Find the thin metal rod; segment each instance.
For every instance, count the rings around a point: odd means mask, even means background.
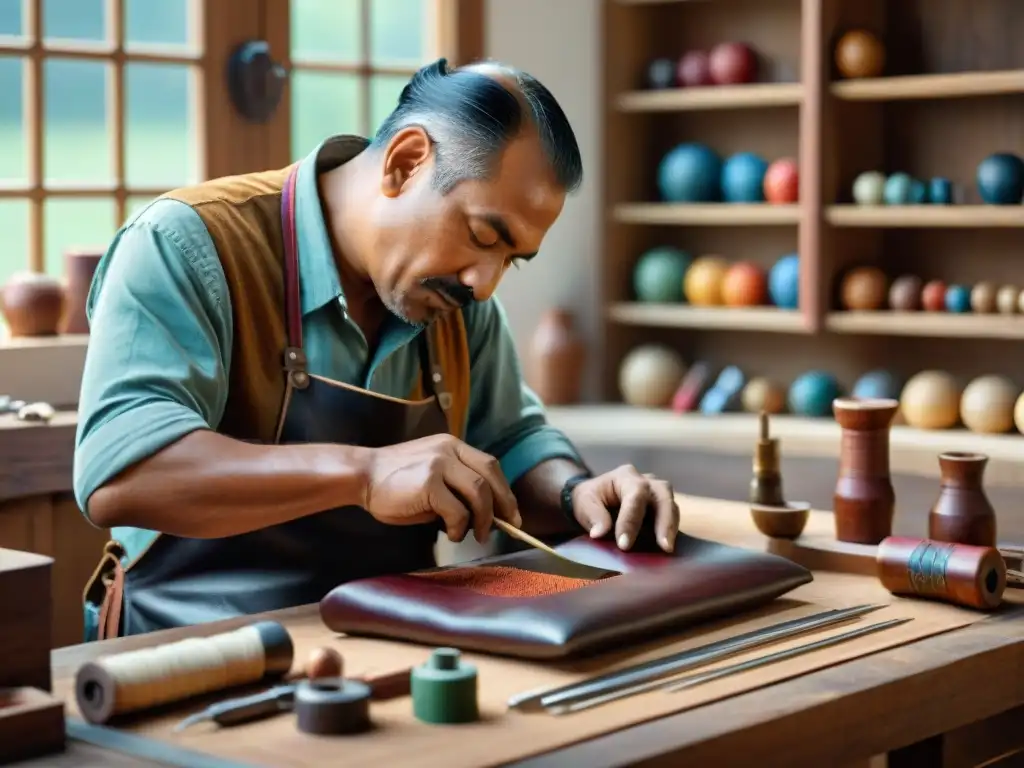
[[[897,618],[853,629],[837,635],[727,666],[719,669],[667,680],[659,680],[628,687],[571,704],[548,709],[551,714],[560,715],[578,712],[618,700],[654,690],[662,690],[666,692],[677,692],[719,679],[737,674],[835,645],[908,622],[912,618]]]
[[[505,521],[496,517],[493,520],[494,525],[511,537],[516,539],[548,554],[570,562],[575,562],[555,550],[540,540]]]
[[[844,609],[834,609],[768,626],[736,636],[616,670],[579,682],[551,689],[530,691],[513,696],[508,702],[510,709],[539,705],[545,707],[560,705],[652,680],[664,678],[674,674],[715,662],[744,651],[817,629],[853,619],[883,607],[879,604],[856,606]]]

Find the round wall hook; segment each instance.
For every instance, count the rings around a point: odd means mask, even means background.
[[[249,122],[264,123],[272,116],[282,97],[288,74],[284,67],[273,60],[269,44],[263,40],[248,40],[237,46],[229,57],[226,78],[231,101],[237,111]]]

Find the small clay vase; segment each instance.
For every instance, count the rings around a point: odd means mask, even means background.
[[[23,337],[52,336],[58,333],[65,306],[65,290],[60,281],[45,274],[30,272],[20,272],[11,276],[0,290],[0,308],[12,338]]]
[[[929,515],[929,538],[933,540],[977,546],[995,547],[996,543],[997,529],[995,512],[984,490],[982,478],[989,458],[984,454],[961,452],[942,453],[938,458],[940,469],[940,489],[939,496]]]
[[[891,535],[895,508],[895,494],[890,475],[889,442],[890,427],[900,404],[894,399],[845,397],[833,400],[833,413],[842,430],[839,473],[834,493],[833,504],[837,540],[845,542],[874,545]]]
[[[563,309],[555,308],[544,313],[531,339],[528,363],[529,383],[541,400],[547,405],[570,405],[579,402],[585,358],[585,346],[576,332],[572,314]]]
[[[95,272],[104,254],[103,251],[70,251],[65,254],[66,305],[62,325],[62,332],[68,334],[88,334],[89,329],[86,311],[86,303]]]

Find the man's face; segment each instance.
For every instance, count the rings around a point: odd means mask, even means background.
[[[562,211],[566,193],[558,187],[538,138],[529,134],[510,143],[500,156],[495,172],[485,181],[463,181],[444,196],[431,186],[435,157],[430,139],[420,128],[409,128],[398,133],[382,154],[381,195],[373,212],[370,276],[383,303],[396,315],[413,324],[428,323],[444,312],[453,311],[473,300],[482,301],[492,296],[508,267],[529,261],[539,249],[545,234]]]

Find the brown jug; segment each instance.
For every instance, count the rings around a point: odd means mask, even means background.
[[[0,309],[6,322],[11,337],[32,337],[57,335],[65,304],[65,290],[58,280],[45,274],[30,272],[21,272],[12,275],[0,290]]]
[[[97,251],[70,251],[64,254],[67,303],[62,324],[62,332],[68,334],[88,334],[89,329],[86,311],[86,303],[95,272],[104,253],[101,249]]]
[[[947,452],[938,457],[940,469],[940,494],[929,515],[929,539],[978,546],[995,546],[997,535],[995,511],[988,499],[983,486],[983,475],[989,458],[984,454],[961,452]]]
[[[528,362],[528,383],[546,405],[570,405],[579,402],[585,358],[585,348],[575,329],[572,313],[556,307],[544,313],[531,339]]]
[[[836,537],[839,541],[873,545],[891,535],[895,508],[895,494],[890,474],[889,437],[891,425],[899,404],[893,399],[863,399],[850,397],[833,400],[833,413],[842,430],[839,473],[834,492],[833,503]]]

